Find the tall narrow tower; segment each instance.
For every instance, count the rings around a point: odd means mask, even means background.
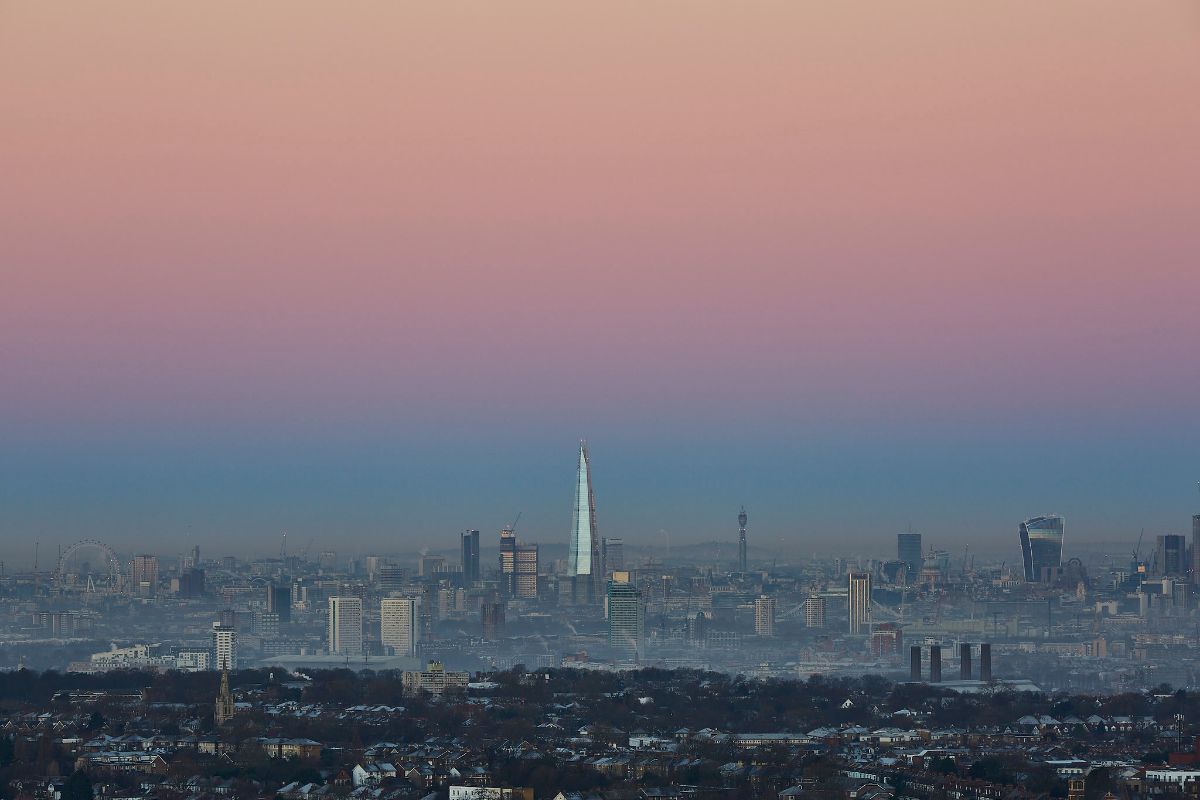
[[[740,511],[738,517],[739,529],[740,527],[738,546],[738,564],[739,572],[743,573],[747,573],[747,542],[746,531],[748,518],[744,505]]]
[[[214,720],[216,725],[220,726],[232,719],[235,713],[235,702],[229,686],[229,670],[226,666],[222,670],[218,694],[215,701]]]
[[[572,525],[570,534],[567,569],[569,574],[575,581],[577,592],[587,591],[593,602],[603,597],[603,575],[600,569],[600,542],[597,530],[595,501],[590,472],[590,461],[586,441],[581,439],[579,449]]]

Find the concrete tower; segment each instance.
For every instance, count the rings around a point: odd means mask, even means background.
[[[738,516],[739,529],[738,554],[738,566],[739,572],[743,573],[747,572],[747,541],[746,532],[748,517],[745,509],[743,505]]]

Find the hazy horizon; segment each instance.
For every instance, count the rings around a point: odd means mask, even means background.
[[[872,456],[869,445],[851,454],[825,447],[794,453],[784,445],[771,458],[737,443],[701,454],[693,450],[653,453],[631,442],[616,451],[590,439],[601,535],[624,538],[632,548],[728,541],[732,559],[738,507],[748,506],[750,541],[755,550],[801,556],[811,552],[886,557],[894,550],[895,533],[911,528],[924,534],[926,543],[960,556],[964,545],[983,555],[1017,551],[1017,525],[1023,518],[1056,512],[1067,517],[1065,553],[1091,552],[1110,542],[1123,557],[1145,528],[1144,551],[1159,533],[1187,533],[1198,504],[1194,485],[1172,484],[1170,471],[1123,473],[1110,468],[1068,471],[1057,461],[1022,470],[1024,452],[993,445],[940,451],[936,469],[928,463],[918,477],[904,469],[911,450],[889,448]],[[488,548],[497,532],[521,513],[518,533],[523,540],[566,547],[574,471],[574,442],[538,462],[530,445],[515,441],[498,451],[461,447],[405,462],[381,446],[364,458],[360,446],[344,451],[298,448],[303,458],[280,465],[243,449],[229,462],[211,453],[176,462],[151,462],[145,471],[113,476],[103,462],[24,464],[4,475],[8,529],[0,554],[11,566],[32,562],[33,542],[39,541],[43,559],[82,538],[99,538],[121,552],[180,553],[198,543],[205,555],[276,556],[283,530],[288,533],[289,552],[335,550],[341,556],[414,552],[422,548],[456,554],[459,530],[481,529]],[[17,511],[71,521],[60,529],[44,523],[17,529]],[[990,453],[994,478],[980,481],[971,470],[980,453]],[[940,488],[957,498],[932,510],[920,508],[926,496]],[[55,503],[53,493],[69,493],[77,504],[69,508]],[[1137,498],[1149,495],[1161,500],[1154,508],[1139,506]],[[693,502],[667,506],[665,498],[691,497]],[[924,485],[935,473],[939,487]]]

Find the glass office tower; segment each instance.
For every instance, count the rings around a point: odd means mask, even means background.
[[[1061,566],[1064,531],[1064,519],[1060,516],[1045,516],[1032,518],[1020,524],[1019,530],[1025,578],[1026,582],[1040,582],[1046,580],[1047,574],[1046,570],[1056,570]]]
[[[580,584],[586,583],[593,584],[593,590],[600,587],[604,577],[600,572],[600,542],[597,531],[595,501],[590,472],[590,463],[586,441],[580,441],[572,525],[570,533],[567,567],[568,574]]]
[[[906,570],[906,583],[911,584],[918,582],[923,564],[922,545],[922,534],[907,532],[897,534],[897,559],[905,564]]]

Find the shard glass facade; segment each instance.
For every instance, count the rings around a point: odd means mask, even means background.
[[[591,576],[598,566],[598,552],[599,544],[595,515],[595,503],[590,474],[590,464],[586,442],[580,442],[572,524],[570,535],[568,557],[568,574],[574,576]]]
[[[1056,569],[1061,566],[1062,546],[1064,534],[1064,519],[1059,516],[1035,517],[1022,523],[1019,528],[1025,578],[1026,582],[1039,582],[1045,579],[1047,569]]]

